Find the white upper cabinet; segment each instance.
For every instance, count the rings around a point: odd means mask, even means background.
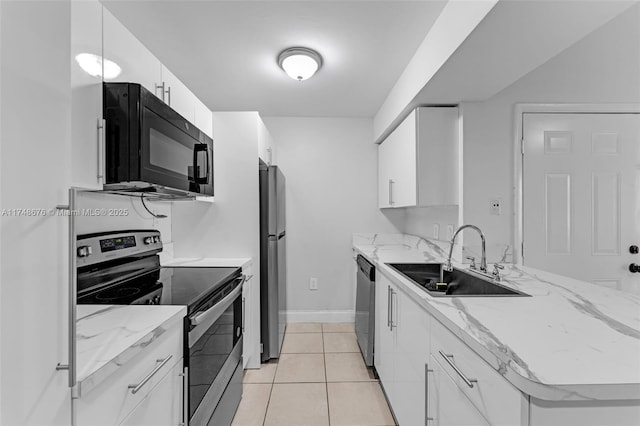
[[[105,74],[105,82],[127,82],[138,83],[162,100],[190,122],[211,137],[213,133],[212,124],[212,113],[185,84],[181,81],[165,66],[122,24],[104,7],[103,28],[103,54],[105,59],[115,62],[121,67],[122,71],[117,77],[109,79]]]
[[[196,104],[199,100],[166,66],[162,65],[162,88],[159,90],[164,90],[164,94],[163,98],[164,102],[190,122],[195,124],[195,112]]]
[[[113,79],[105,78],[106,82],[128,82],[139,83],[149,91],[162,99],[163,94],[160,88],[162,80],[162,64],[134,35],[105,8],[103,8],[103,51],[104,59],[112,61],[121,67],[121,73]]]
[[[454,107],[420,107],[411,112],[401,123],[378,147],[378,191],[380,208],[417,206],[454,205],[458,203],[458,109]]]
[[[83,61],[90,61],[89,55],[98,58],[102,57],[102,5],[98,2],[79,1],[70,2],[71,8],[71,103],[72,151],[72,185],[90,189],[102,189],[102,181],[98,176],[102,157],[98,158],[98,152],[101,136],[99,127],[102,117],[102,79],[100,70],[82,69],[81,62],[86,69],[89,65]],[[96,159],[96,161],[87,161],[87,159]]]

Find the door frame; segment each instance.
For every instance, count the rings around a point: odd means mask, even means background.
[[[519,266],[523,265],[522,251],[523,247],[523,199],[524,195],[523,166],[524,114],[529,113],[552,114],[585,114],[589,113],[616,114],[640,114],[640,104],[632,103],[605,104],[589,103],[582,104],[562,103],[555,104],[537,103],[516,103],[514,107],[514,148],[513,152],[514,158],[514,191],[513,195],[514,215],[513,239],[514,243],[513,254],[513,263]]]

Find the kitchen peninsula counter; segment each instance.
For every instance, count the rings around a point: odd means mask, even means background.
[[[433,297],[385,263],[415,263],[444,262],[448,256],[449,242],[426,240],[409,235],[353,234],[353,251],[365,257],[376,266],[377,273],[383,274],[453,333],[523,393],[543,400],[558,401],[619,400],[640,400],[640,296],[625,293],[527,267],[504,265],[501,284],[527,294],[532,297]],[[465,269],[469,266],[454,261],[454,266]]]

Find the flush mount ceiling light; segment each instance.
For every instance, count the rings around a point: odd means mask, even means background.
[[[104,79],[107,80],[113,79],[119,76],[121,72],[121,67],[114,62],[97,55],[88,53],[81,53],[75,56],[76,61],[85,72],[94,77],[102,77],[103,69],[104,66]]]
[[[303,47],[294,47],[283,50],[278,56],[278,65],[292,78],[299,81],[305,80],[313,76],[322,65],[322,58],[319,53],[311,49]]]

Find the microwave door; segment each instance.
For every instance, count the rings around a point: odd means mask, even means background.
[[[141,166],[141,174],[142,180],[156,183],[165,186],[208,195],[212,195],[211,164],[208,153],[213,150],[210,144],[202,143],[177,127],[170,121],[164,119],[149,108],[144,109]]]

